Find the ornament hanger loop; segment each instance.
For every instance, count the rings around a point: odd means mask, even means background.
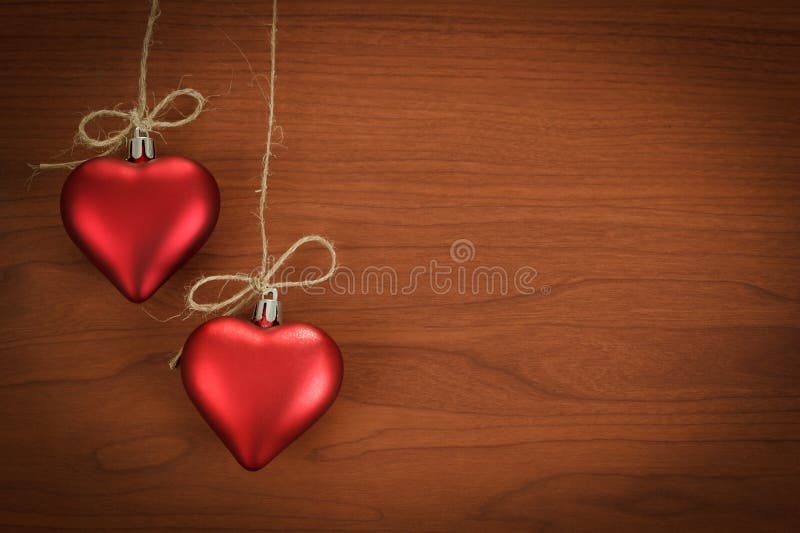
[[[261,298],[263,300],[270,299],[266,297],[270,296],[272,298],[271,299],[277,301],[278,297],[278,291],[276,288],[272,287],[263,292]]]

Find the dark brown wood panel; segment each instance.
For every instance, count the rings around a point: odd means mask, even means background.
[[[265,137],[265,106],[252,75],[267,72],[269,2],[164,1],[151,56],[149,86],[156,100],[182,83],[212,96],[209,111],[187,127],[164,132],[159,152],[195,157],[215,173],[222,190],[222,215],[209,243],[144,306],[130,304],[86,261],[61,228],[58,199],[65,172],[42,173],[26,191],[27,162],[57,160],[87,110],[133,103],[146,2],[4,2],[0,47],[1,332],[0,383],[0,526],[6,530],[254,531],[258,530],[471,531],[786,531],[800,530],[800,10],[795,2],[587,2],[583,1],[407,2],[281,0],[278,39],[277,120],[284,132],[270,187],[268,222],[273,254],[306,233],[331,236],[356,284],[346,292],[326,285],[324,295],[292,291],[283,297],[286,319],[321,325],[342,345],[346,376],[339,399],[329,413],[262,472],[242,471],[194,410],[166,361],[203,318],[158,322],[180,310],[185,287],[201,273],[249,271],[257,265],[256,190]],[[491,267],[511,275],[507,295],[472,276]],[[464,238],[473,244],[462,263],[451,257],[451,244]],[[512,275],[525,266],[527,274],[534,294],[520,293]],[[297,270],[326,258],[314,250],[296,255]],[[392,272],[401,288],[416,274],[416,289],[391,294]],[[452,287],[431,285],[432,260]],[[379,292],[373,271],[390,272]]]

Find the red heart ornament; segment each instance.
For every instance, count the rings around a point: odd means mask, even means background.
[[[67,178],[61,192],[61,213],[64,226],[71,239],[130,301],[139,302],[146,300],[207,241],[217,221],[220,201],[218,186],[212,175],[199,163],[180,157],[165,157],[141,162],[131,162],[110,158],[93,158],[78,166]]]
[[[264,327],[237,318],[223,317],[206,322],[194,331],[185,344],[180,362],[183,383],[190,399],[203,417],[242,466],[249,470],[257,470],[263,467],[322,416],[336,398],[342,381],[343,364],[339,348],[327,334],[314,326],[298,323]]]

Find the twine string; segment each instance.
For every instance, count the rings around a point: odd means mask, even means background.
[[[179,88],[169,93],[150,110],[147,104],[147,64],[155,23],[161,14],[158,0],[152,0],[141,52],[137,105],[128,111],[116,109],[102,109],[92,111],[83,116],[78,126],[73,144],[102,151],[96,157],[106,156],[115,152],[124,144],[135,127],[147,132],[183,126],[193,121],[200,115],[207,100],[200,92],[191,88]],[[164,120],[159,118],[177,98],[183,96],[193,99],[195,104],[191,113],[177,120]],[[119,131],[93,136],[87,132],[87,124],[102,118],[115,118],[127,121],[127,125]],[[28,164],[34,170],[31,178],[43,171],[58,169],[73,169],[87,160],[86,159],[54,163]]]
[[[275,130],[274,96],[275,92],[276,63],[277,0],[273,0],[270,39],[270,68],[268,86],[267,138],[262,164],[258,217],[262,248],[261,266],[252,274],[222,274],[203,276],[194,282],[187,292],[185,300],[185,310],[190,314],[195,311],[207,314],[218,313],[227,316],[237,313],[258,297],[262,296],[270,289],[276,289],[296,287],[308,287],[325,282],[333,276],[337,267],[336,251],[330,240],[318,235],[307,235],[297,240],[276,260],[270,264],[268,252],[268,239],[266,231],[265,218],[267,191],[273,134]],[[276,274],[291,256],[300,248],[309,243],[317,243],[327,251],[330,257],[330,264],[328,270],[315,277],[305,279],[284,281],[275,279]],[[214,282],[235,282],[247,284],[242,289],[225,299],[204,303],[196,300],[196,292],[205,285]],[[174,369],[178,364],[183,351],[180,351],[169,362],[169,367]]]

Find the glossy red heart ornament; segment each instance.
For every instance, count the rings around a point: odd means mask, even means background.
[[[336,398],[342,381],[343,364],[339,348],[329,336],[316,327],[299,323],[264,327],[237,318],[223,317],[206,322],[194,331],[185,344],[180,362],[183,383],[191,401],[241,465],[248,470],[257,470],[263,467],[322,416]]]
[[[134,162],[105,157],[91,159],[78,166],[67,178],[61,192],[61,213],[64,226],[72,240],[127,298],[134,302],[145,301],[184,263],[201,248],[211,234],[218,218],[220,198],[217,184],[213,177],[202,165],[186,158],[170,157]]]

